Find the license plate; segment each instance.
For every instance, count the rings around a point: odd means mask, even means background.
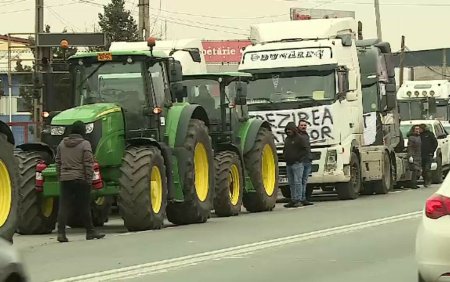
[[[102,53],[98,53],[97,56],[97,60],[100,61],[112,61],[112,53],[108,52],[104,52]]]
[[[279,179],[279,183],[282,184],[287,184],[288,182],[288,181],[287,177],[280,177]]]

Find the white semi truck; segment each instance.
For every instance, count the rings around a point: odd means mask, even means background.
[[[450,91],[450,82],[446,80],[429,80],[427,81],[406,81],[399,89],[397,93],[397,97],[400,108],[401,119],[405,121],[408,120],[435,119],[448,123],[450,120],[450,107],[449,103]]]
[[[283,161],[282,150],[284,138],[284,128],[289,121],[298,123],[300,119],[305,119],[310,123],[309,130],[312,146],[313,160],[312,173],[309,179],[310,186],[320,187],[324,190],[335,189],[340,199],[356,199],[360,193],[387,193],[393,186],[395,182],[407,179],[405,160],[394,152],[394,147],[400,142],[398,126],[398,117],[391,113],[397,107],[395,93],[395,74],[392,82],[393,71],[383,80],[382,68],[386,68],[386,57],[382,48],[374,46],[378,42],[364,43],[357,48],[356,32],[359,24],[352,18],[337,18],[335,19],[318,19],[270,23],[251,26],[251,34],[252,46],[248,46],[244,51],[239,69],[253,74],[254,80],[250,82],[248,89],[248,102],[250,115],[271,122],[276,138],[279,154],[280,176],[280,184],[287,184],[285,165]],[[362,78],[358,56],[362,49],[373,48],[378,49],[373,64],[374,73],[366,72]],[[386,128],[393,132],[391,143],[385,144]],[[366,83],[367,89],[362,90],[362,83]],[[373,93],[365,99],[366,93]]]

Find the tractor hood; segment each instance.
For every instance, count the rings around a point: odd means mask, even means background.
[[[54,125],[72,125],[76,121],[81,121],[85,123],[91,123],[106,115],[110,113],[116,112],[120,112],[121,108],[115,104],[111,103],[99,103],[95,104],[90,104],[77,107],[66,110],[60,113],[53,118],[51,124]]]

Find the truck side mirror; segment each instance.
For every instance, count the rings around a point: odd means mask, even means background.
[[[432,114],[436,113],[437,109],[436,100],[434,97],[429,97],[428,100],[428,107],[429,113],[433,113]]]
[[[183,77],[182,67],[180,62],[176,60],[171,60],[169,63],[169,78],[170,82],[181,82]]]
[[[247,84],[244,82],[240,81],[236,83],[235,88],[236,95],[235,102],[236,105],[246,105],[247,97]]]
[[[396,88],[395,84],[386,84],[385,88],[386,92],[386,110],[389,111],[390,111],[396,108],[397,106]]]
[[[347,94],[349,91],[349,72],[347,68],[345,67],[339,67],[337,71],[338,87],[338,97],[339,101],[341,101],[347,98],[348,100]]]

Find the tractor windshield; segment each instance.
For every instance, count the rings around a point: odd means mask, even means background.
[[[136,61],[131,63],[115,62],[101,62],[88,65],[82,65],[76,66],[74,70],[75,80],[75,104],[80,105],[99,103],[115,103],[127,110],[132,111],[138,111],[146,102],[145,80],[142,73],[144,63],[140,61]]]
[[[335,99],[336,93],[336,87],[335,70],[312,71],[298,71],[293,71],[270,73],[254,73],[255,80],[251,81],[248,87],[248,98],[250,103],[261,101],[274,102],[280,102],[292,100],[296,101],[304,99],[309,100],[313,99],[317,101],[324,100],[331,100]]]

